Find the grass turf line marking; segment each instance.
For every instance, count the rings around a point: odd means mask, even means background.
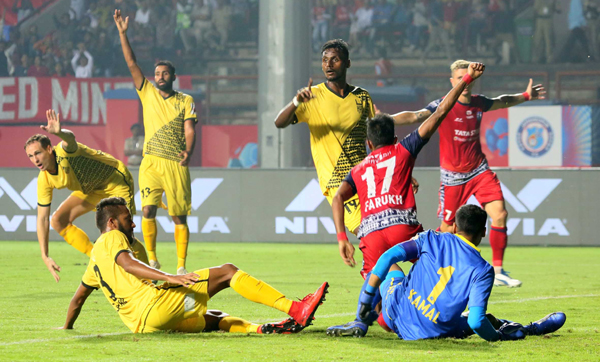
[[[110,333],[86,335],[65,337],[63,338],[36,339],[19,341],[12,342],[0,343],[0,346],[7,346],[12,345],[27,344],[56,341],[74,339],[84,339],[88,338],[112,336],[120,335],[133,334],[130,332],[119,332],[117,333]],[[538,297],[515,300],[490,301],[488,304],[497,304],[523,302],[556,299],[579,298],[600,297],[600,294],[587,294],[585,295],[566,295],[560,296]],[[355,315],[355,313],[340,313],[336,314],[332,314],[317,317],[321,319],[351,316]],[[275,320],[271,319],[266,320],[256,320],[255,323],[274,323],[280,321],[280,319]],[[596,329],[588,329],[592,331]]]

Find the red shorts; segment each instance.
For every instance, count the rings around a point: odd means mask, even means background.
[[[422,225],[401,225],[388,226],[387,228],[371,232],[360,240],[359,248],[363,254],[363,265],[361,273],[363,280],[370,271],[371,271],[382,254],[394,246],[405,241],[408,241],[418,233],[423,231]]]
[[[456,210],[461,206],[466,204],[471,195],[474,195],[478,202],[483,206],[490,202],[498,200],[504,200],[500,183],[495,173],[488,169],[467,182],[463,184],[455,186],[449,186],[441,185],[439,195],[438,218],[442,219],[444,223],[450,225],[454,224]]]

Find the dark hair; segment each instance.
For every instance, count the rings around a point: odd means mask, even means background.
[[[120,214],[119,210],[119,206],[126,206],[127,208],[127,203],[125,199],[121,197],[112,197],[103,199],[97,204],[96,209],[96,225],[98,229],[102,232],[105,230],[107,222],[110,218],[117,218]]]
[[[335,39],[327,41],[321,48],[321,53],[328,49],[337,49],[344,61],[349,59],[349,54],[348,45],[344,40],[340,39]]]
[[[375,147],[386,145],[390,145],[394,143],[395,135],[394,122],[391,116],[387,114],[380,113],[368,121],[367,126],[367,138],[373,145]]]
[[[465,234],[472,236],[477,236],[481,234],[484,230],[486,226],[487,220],[487,213],[480,207],[476,205],[468,204],[460,207],[457,211],[455,217],[455,222],[457,227],[457,231],[463,232]]]
[[[39,142],[44,149],[45,149],[49,146],[51,146],[51,142],[48,136],[40,134],[38,134],[31,136],[26,142],[24,148],[26,150],[27,146],[35,142]]]
[[[134,123],[130,128],[130,130],[134,130],[132,129],[137,128],[142,129],[142,125],[138,123]]]
[[[167,60],[160,60],[155,64],[155,68],[159,66],[167,66],[169,71],[172,74],[170,75],[175,75],[176,73],[175,67],[174,67],[173,63]]]

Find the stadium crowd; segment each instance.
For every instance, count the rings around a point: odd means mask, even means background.
[[[347,39],[357,57],[381,59],[380,49],[389,48],[391,58],[411,58],[424,59],[432,56],[452,59],[457,55],[494,57],[500,63],[507,48],[511,54],[505,62],[519,62],[516,46],[519,31],[516,27],[517,18],[529,10],[533,38],[531,50],[532,62],[541,63],[592,61],[599,59],[600,0],[570,0],[567,9],[561,8],[559,0],[518,1],[514,0],[313,0],[311,17],[313,51],[318,54],[320,44],[331,38]],[[127,70],[115,55],[119,45],[118,35],[111,25],[114,8],[120,8],[132,19],[131,42],[138,50],[140,61],[151,63],[157,59],[179,57],[186,64],[197,63],[208,57],[236,57],[237,47],[225,47],[230,41],[245,41],[256,51],[258,32],[258,0],[140,0],[136,1],[112,0],[71,0],[71,10],[54,18],[54,32],[42,35],[35,24],[27,27],[16,25],[5,31],[0,47],[0,76],[69,76],[82,77],[127,75]],[[4,27],[5,11],[12,11],[20,23],[36,11],[29,0],[15,0],[12,9],[2,8],[0,30]],[[568,39],[563,49],[556,49],[554,16],[566,17],[568,25]],[[576,52],[573,48],[578,42],[583,51]]]

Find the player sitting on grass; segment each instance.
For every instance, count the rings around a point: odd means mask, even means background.
[[[64,238],[66,242],[79,251],[89,256],[93,246],[87,234],[72,223],[79,217],[93,210],[101,199],[113,196],[123,197],[127,202],[128,207],[135,213],[133,179],[129,171],[123,163],[112,156],[101,151],[92,149],[76,141],[74,133],[61,127],[59,115],[53,110],[46,110],[47,125],[40,128],[45,131],[60,138],[63,141],[53,148],[49,137],[41,134],[36,134],[27,140],[24,148],[30,160],[39,170],[37,194],[38,205],[37,210],[37,235],[43,260],[57,283],[60,279],[58,273],[61,269],[49,255],[49,247],[48,243],[50,226]],[[50,207],[53,200],[53,189],[63,189],[64,187],[74,192],[60,205],[50,219]],[[142,244],[133,238],[131,247],[139,260],[147,261],[148,257]]]
[[[193,333],[218,330],[234,332],[267,334],[272,333],[296,333],[311,324],[318,306],[323,302],[328,286],[327,282],[323,283],[314,294],[310,294],[301,301],[292,301],[266,283],[256,279],[231,264],[227,264],[182,275],[172,275],[150,267],[133,257],[128,243],[133,239],[134,224],[125,199],[118,197],[102,199],[96,208],[96,224],[102,234],[95,244],[91,254],[90,262],[80,285],[71,301],[63,329],[72,329],[84,303],[93,290],[101,288],[107,299],[116,310],[124,323],[133,333],[147,333],[163,330],[168,330]],[[228,286],[247,299],[275,308],[291,316],[282,322],[258,325],[228,315],[218,311],[207,311],[207,300]],[[144,279],[167,281],[159,287]]]
[[[367,288],[360,295],[361,307],[359,313],[360,319],[369,319],[372,312],[371,301],[378,287],[383,298],[381,313],[389,331],[394,331],[401,339],[410,340],[445,337],[463,338],[475,333],[487,341],[510,340],[522,339],[529,335],[540,335],[554,332],[563,326],[566,320],[565,314],[561,312],[552,313],[540,320],[526,326],[513,322],[496,318],[486,312],[489,297],[493,286],[495,273],[493,267],[482,258],[478,246],[486,232],[487,213],[476,205],[465,205],[458,209],[452,233],[424,232],[409,241],[395,246],[383,254],[374,268]],[[419,258],[406,277],[395,264],[399,262]],[[461,315],[468,305],[469,310],[468,319]],[[357,329],[357,335],[361,336],[361,330]],[[335,335],[335,331],[329,333]]]

